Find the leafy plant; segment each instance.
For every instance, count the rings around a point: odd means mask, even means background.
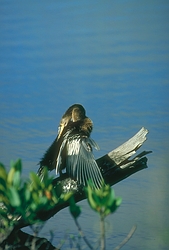
[[[44,169],[43,180],[35,173],[31,172],[28,180],[23,181],[21,177],[22,169],[22,163],[20,159],[15,162],[11,160],[10,167],[10,171],[7,172],[3,164],[0,163],[0,221],[1,225],[0,230],[0,234],[4,229],[6,237],[18,223],[18,221],[23,220],[25,224],[33,225],[37,222],[41,222],[41,218],[37,216],[44,211],[45,212],[53,208],[57,205],[69,200],[70,205],[69,207],[80,235],[90,249],[94,249],[93,247],[85,236],[77,220],[81,213],[81,208],[75,202],[73,193],[67,193],[63,194],[58,192],[53,186],[53,178],[49,177],[47,169]],[[119,197],[115,197],[114,191],[109,185],[104,185],[99,189],[95,189],[91,182],[85,189],[88,202],[91,208],[92,209],[99,214],[100,219],[101,239],[101,250],[105,250],[105,217],[112,213],[114,213],[123,200]],[[121,248],[131,237],[136,229],[134,228],[124,241],[116,248],[116,250]],[[75,241],[73,237],[71,241]]]
[[[22,166],[21,160],[20,159],[15,162],[11,160],[10,167],[11,167],[9,173],[6,170],[3,164],[0,164],[0,218],[3,222],[3,226],[5,227],[15,226],[20,218],[25,222],[29,224],[33,224],[36,222],[41,221],[37,216],[39,212],[46,211],[53,208],[56,204],[64,202],[69,199],[72,194],[66,194],[59,197],[56,194],[56,190],[54,189],[52,184],[53,178],[49,177],[47,169],[44,170],[44,176],[42,182],[40,179],[35,173],[31,172],[28,180],[23,182],[21,178]]]
[[[119,197],[115,197],[115,194],[113,189],[108,185],[103,185],[101,189],[94,189],[92,183],[89,183],[88,188],[87,186],[86,191],[88,202],[90,206],[94,211],[98,213],[100,218],[101,232],[101,250],[105,250],[105,217],[112,213],[114,213],[116,210],[120,205],[122,201],[123,200]],[[94,249],[88,241],[84,235],[78,222],[77,219],[81,212],[80,207],[76,205],[75,201],[74,201],[73,197],[71,197],[70,202],[70,211],[74,219],[80,233],[86,243],[90,249]]]

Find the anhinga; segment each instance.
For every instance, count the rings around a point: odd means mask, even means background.
[[[93,125],[92,121],[86,116],[84,107],[79,104],[74,104],[66,111],[61,120],[59,125],[58,134],[55,140],[44,155],[40,162],[40,167],[38,171],[38,175],[42,175],[45,165],[50,171],[56,168],[56,174],[62,174],[62,170],[66,168],[66,172],[71,179],[77,180],[79,184],[86,186],[90,179],[93,183],[95,188],[100,188],[103,183],[103,178],[100,170],[94,158],[92,151],[92,147],[98,150],[98,146],[95,141],[90,138],[91,130],[92,132]]]

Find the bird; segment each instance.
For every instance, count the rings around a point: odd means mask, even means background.
[[[92,181],[94,187],[98,189],[103,185],[103,179],[100,168],[98,166],[93,154],[93,147],[98,151],[99,147],[95,141],[90,137],[93,127],[93,123],[91,119],[86,116],[86,112],[84,108],[81,104],[74,104],[69,107],[62,117],[58,129],[58,134],[56,138],[46,152],[42,158],[39,163],[40,167],[38,171],[38,175],[42,177],[44,167],[47,167],[48,171],[56,170],[56,176],[58,173],[61,177],[63,174],[63,170],[65,169],[68,176],[74,180],[76,180],[80,185],[87,186],[89,181]]]

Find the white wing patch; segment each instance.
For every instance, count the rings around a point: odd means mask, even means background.
[[[99,149],[98,145],[91,139],[86,137],[82,138],[83,137],[77,137],[72,140],[68,139],[66,147],[67,152],[66,163],[66,171],[70,176],[78,181],[84,185],[87,185],[88,180],[91,180],[96,188],[100,188],[100,187],[103,182],[103,178],[101,174],[100,170],[94,158],[92,151],[92,146],[96,148],[97,149]]]

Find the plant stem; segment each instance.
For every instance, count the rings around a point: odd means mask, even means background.
[[[105,216],[104,218],[104,214],[102,211],[100,214],[100,221],[101,235],[101,250],[105,250],[105,224],[104,220]]]
[[[133,235],[137,228],[137,227],[138,226],[134,225],[131,230],[127,236],[120,244],[118,244],[120,245],[115,248],[114,249],[114,250],[118,250],[122,248],[130,239]]]
[[[74,218],[75,222],[75,223],[78,229],[79,233],[89,248],[92,250],[94,249],[89,242],[85,236],[76,218],[75,220]]]

